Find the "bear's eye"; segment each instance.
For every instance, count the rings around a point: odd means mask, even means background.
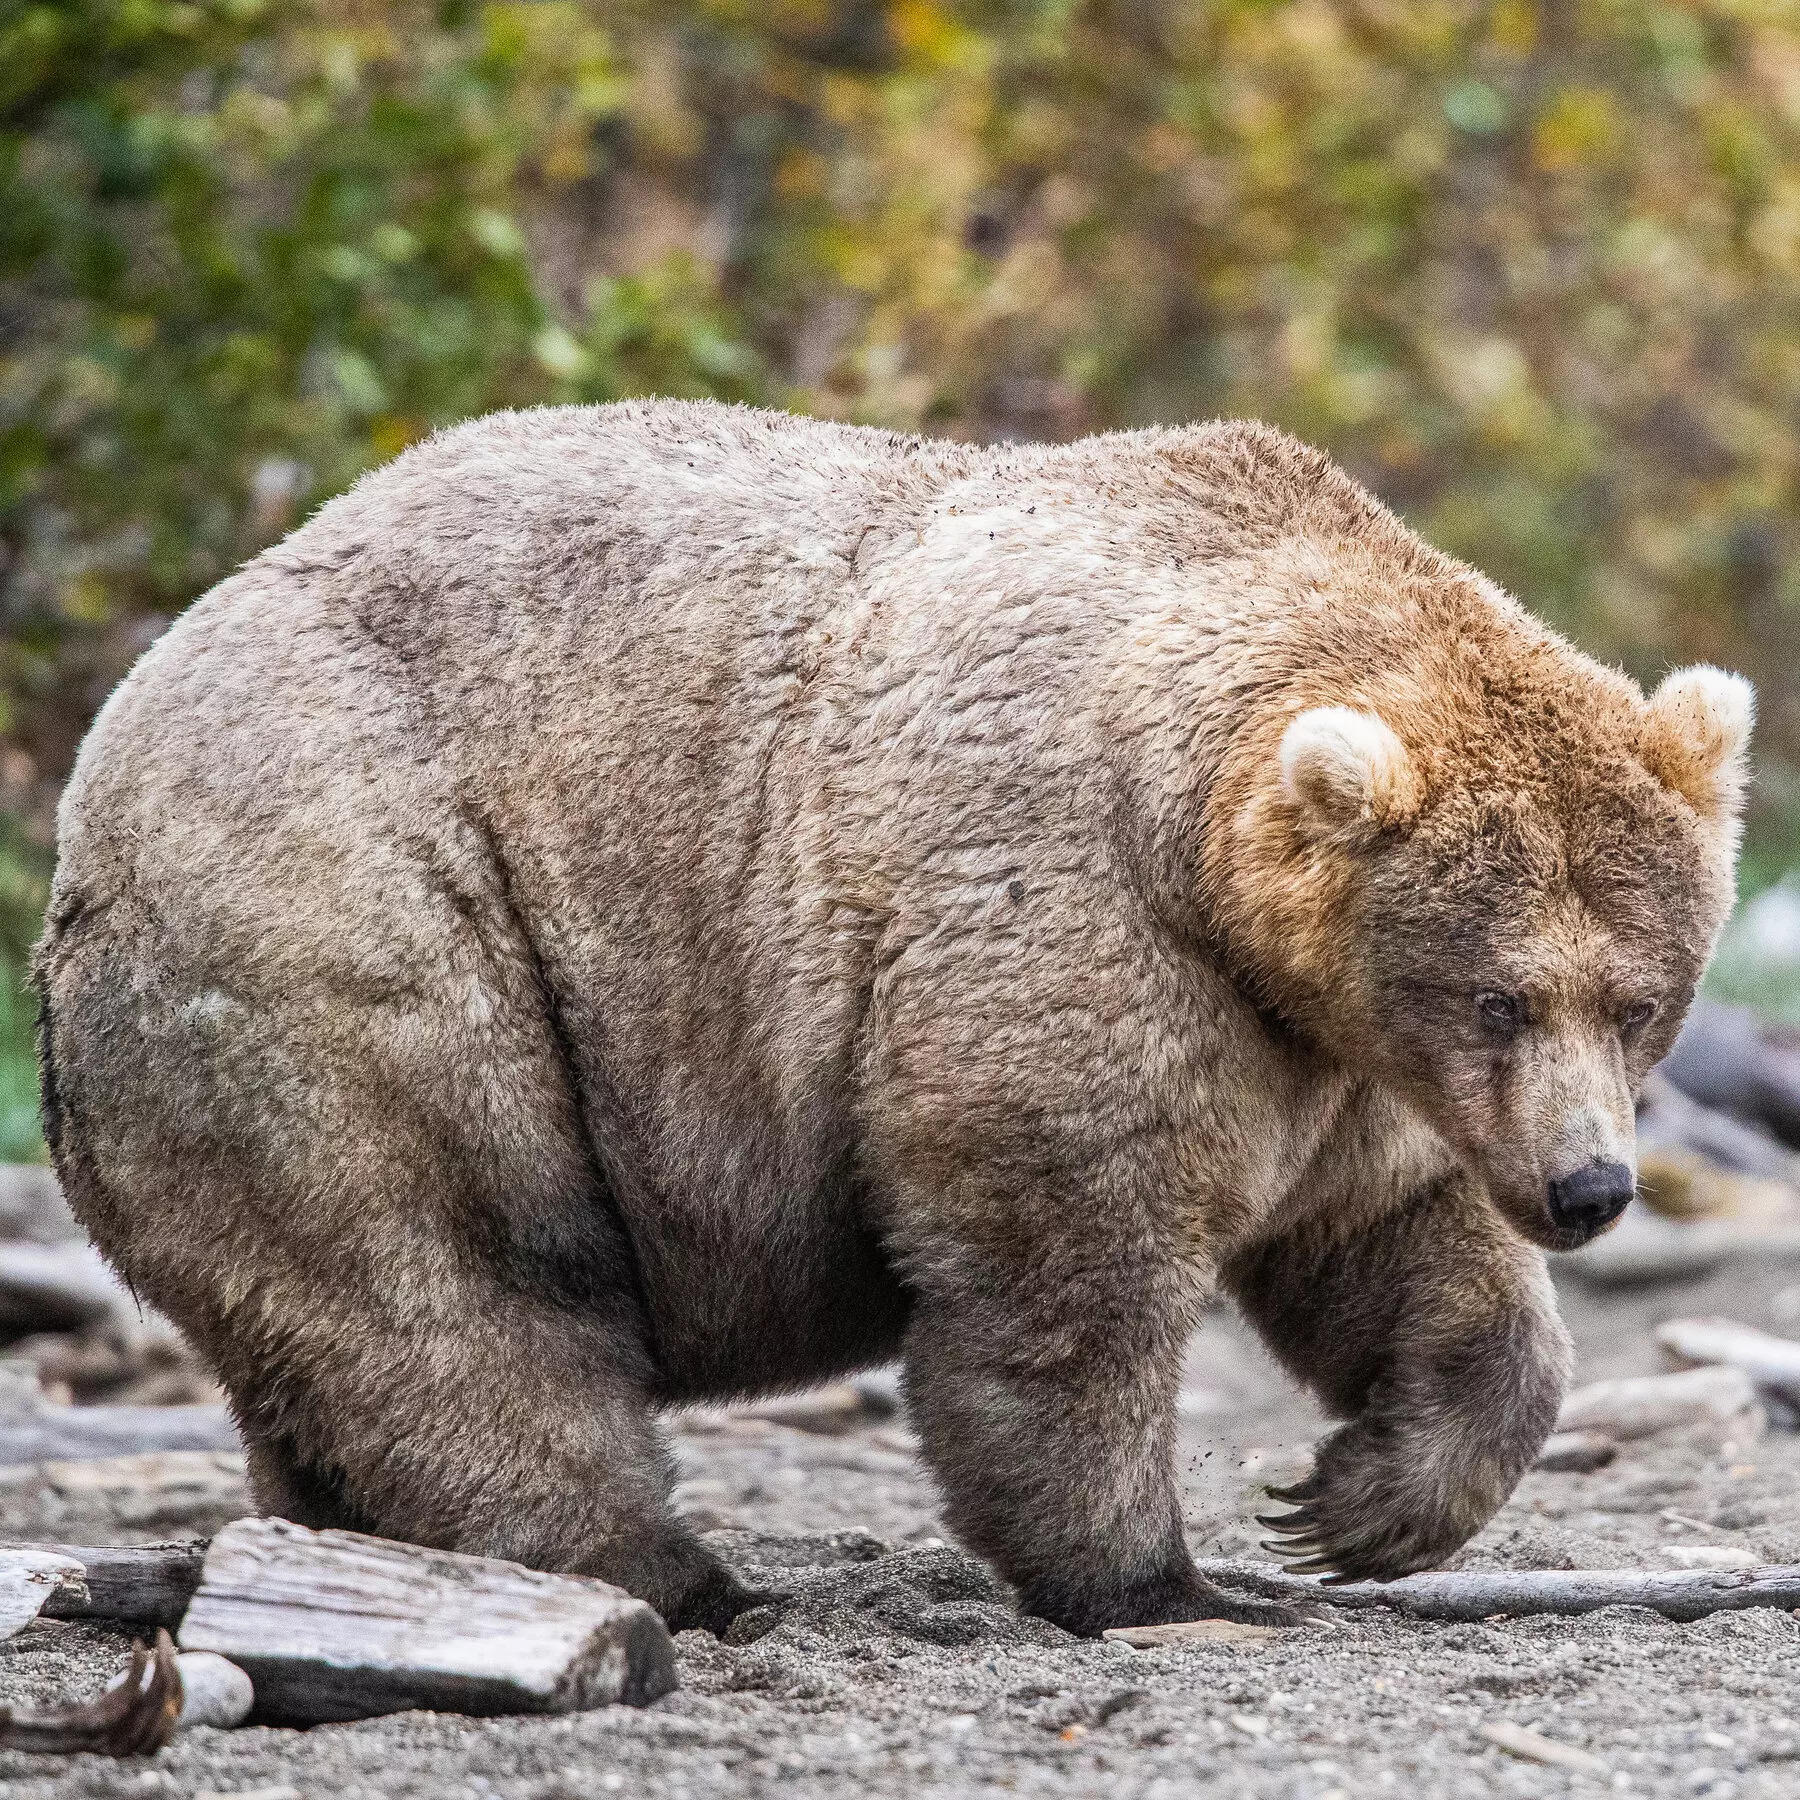
[[[1645,998],[1632,1003],[1620,1014],[1619,1027],[1622,1036],[1635,1036],[1655,1017],[1659,1009],[1659,1004],[1654,998]]]
[[[1477,994],[1475,1004],[1482,1025],[1496,1036],[1507,1037],[1515,1035],[1522,1026],[1524,1018],[1523,1004],[1518,997],[1493,990],[1487,990]]]

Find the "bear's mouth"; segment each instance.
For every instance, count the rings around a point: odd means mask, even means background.
[[[1569,1253],[1584,1249],[1616,1227],[1623,1213],[1591,1227],[1558,1226],[1542,1213],[1538,1213],[1524,1234],[1540,1248],[1553,1253]]]

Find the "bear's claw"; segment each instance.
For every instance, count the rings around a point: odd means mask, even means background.
[[[1268,1497],[1282,1504],[1295,1505],[1318,1498],[1323,1493],[1323,1481],[1319,1472],[1315,1470],[1305,1478],[1286,1487],[1265,1486],[1264,1491]]]
[[[1282,1535],[1296,1537],[1311,1531],[1316,1527],[1317,1521],[1308,1509],[1302,1507],[1285,1514],[1261,1514],[1254,1516],[1257,1523]]]

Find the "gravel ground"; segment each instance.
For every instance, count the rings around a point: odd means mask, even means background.
[[[1140,1650],[1082,1642],[1012,1612],[991,1576],[943,1541],[933,1493],[900,1420],[824,1435],[751,1420],[708,1418],[677,1432],[682,1505],[754,1579],[793,1596],[781,1615],[740,1622],[741,1644],[687,1632],[677,1639],[682,1689],[644,1711],[616,1708],[572,1719],[479,1721],[417,1713],[352,1726],[195,1732],[148,1762],[0,1755],[0,1791],[10,1800],[161,1795],[311,1800],[340,1796],[583,1800],[604,1795],[965,1796],[980,1794],[1327,1797],[1535,1795],[1619,1791],[1662,1796],[1800,1796],[1800,1619],[1773,1610],[1728,1614],[1685,1626],[1627,1607],[1580,1618],[1432,1625],[1369,1612],[1258,1643]],[[1737,1545],[1766,1561],[1800,1563],[1800,1436],[1775,1432],[1748,1444],[1653,1443],[1593,1475],[1535,1474],[1462,1558],[1464,1564],[1544,1567],[1669,1566],[1671,1546]],[[1297,1473],[1323,1421],[1286,1383],[1231,1314],[1218,1312],[1197,1337],[1182,1418],[1188,1520],[1197,1554],[1258,1557],[1260,1485]],[[1800,1264],[1620,1296],[1564,1290],[1584,1380],[1657,1368],[1648,1330],[1667,1317],[1719,1313],[1792,1335],[1800,1328]],[[0,1533],[136,1542],[205,1530],[246,1507],[234,1459],[223,1458],[185,1492],[151,1503],[116,1488],[35,1471],[0,1481]],[[83,1624],[40,1623],[0,1647],[0,1701],[42,1702],[95,1692],[121,1660],[126,1637]],[[1480,1735],[1500,1721],[1526,1726],[1601,1759],[1603,1775],[1517,1761]]]

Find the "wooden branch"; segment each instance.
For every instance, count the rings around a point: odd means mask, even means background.
[[[1477,1570],[1416,1574],[1390,1583],[1362,1582],[1327,1586],[1314,1578],[1289,1575],[1269,1566],[1212,1559],[1200,1563],[1201,1572],[1225,1585],[1268,1598],[1313,1600],[1348,1609],[1389,1607],[1419,1619],[1477,1621],[1497,1615],[1581,1614],[1616,1605],[1642,1606],[1677,1621],[1691,1621],[1719,1612],[1757,1607],[1800,1608],[1800,1566],[1764,1566],[1747,1570]]]
[[[206,1545],[203,1541],[142,1547],[46,1545],[32,1548],[38,1553],[67,1560],[84,1572],[82,1580],[55,1587],[43,1605],[44,1616],[58,1618],[98,1618],[146,1626],[177,1626],[200,1582]]]
[[[55,1546],[20,1546],[0,1548],[0,1639],[9,1638],[34,1621],[51,1601],[66,1598],[72,1602],[86,1599],[82,1562],[72,1553]]]
[[[256,1686],[258,1719],[298,1724],[347,1720],[414,1708],[480,1714],[573,1712],[612,1703],[647,1704],[676,1686],[672,1641],[661,1619],[646,1604],[598,1580],[533,1571],[512,1563],[431,1550],[342,1531],[313,1532],[280,1519],[243,1519],[214,1537],[178,1637],[184,1649],[213,1650],[245,1669]]]

